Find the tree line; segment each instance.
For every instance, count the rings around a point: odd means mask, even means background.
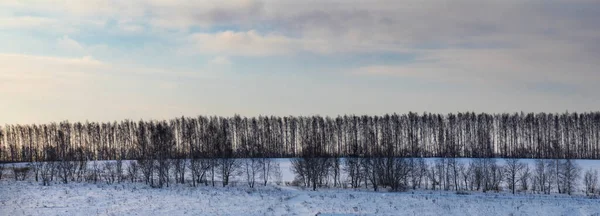
[[[543,194],[558,193],[571,195],[574,193],[581,192],[588,196],[596,197],[600,194],[598,188],[598,172],[594,169],[583,170],[573,159],[536,159],[530,164],[520,159],[514,158],[508,158],[501,161],[493,158],[478,158],[462,160],[455,158],[438,158],[428,161],[423,158],[375,157],[371,158],[293,158],[291,169],[297,175],[291,185],[308,187],[314,190],[321,187],[364,188],[375,190],[403,191],[414,189],[456,191],[460,194],[464,194],[468,191],[497,192],[507,190],[513,193],[532,193]],[[341,171],[345,175],[340,175]]]
[[[294,181],[284,183],[291,186],[301,186],[317,190],[317,188],[347,188],[354,189],[363,188],[378,191],[435,190],[455,191],[459,194],[466,194],[470,191],[493,192],[508,191],[514,193],[525,193],[548,194],[554,193],[569,194],[583,194],[596,199],[600,194],[597,170],[591,168],[584,171],[573,159],[536,159],[529,162],[514,158],[508,158],[501,161],[491,158],[460,159],[456,158],[439,158],[428,160],[421,158],[382,157],[314,158],[292,158],[290,167],[295,176]],[[114,184],[129,182],[143,182],[153,187],[167,187],[171,184],[184,184],[196,187],[202,184],[215,187],[217,182],[224,187],[237,182],[252,188],[258,183],[265,187],[269,181],[281,186],[282,180],[279,162],[272,158],[248,158],[242,159],[226,158],[160,159],[141,159],[130,161],[60,161],[30,162],[25,166],[0,164],[0,180],[5,172],[16,181],[23,181],[33,178],[44,185],[50,185],[54,182],[59,183],[81,182]]]
[[[8,125],[0,128],[0,161],[11,162],[98,160],[126,160],[196,158],[266,158],[289,157],[431,157],[454,158],[458,157],[479,158],[561,158],[600,159],[600,112],[582,113],[540,113],[488,114],[462,113],[442,115],[429,113],[419,114],[413,112],[406,114],[391,114],[380,116],[367,116],[347,115],[335,117],[307,116],[296,117],[292,116],[280,117],[273,116],[243,117],[238,115],[231,117],[202,116],[177,118],[167,121],[129,121],[99,123],[93,122],[65,122],[35,125]]]

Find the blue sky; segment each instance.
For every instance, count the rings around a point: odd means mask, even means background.
[[[592,0],[558,0],[536,1],[521,0],[483,1],[468,0],[448,1],[330,0],[320,1],[274,0],[190,1],[142,0],[121,1],[91,0],[83,1],[47,0],[9,1],[0,1],[0,123],[43,123],[55,121],[110,121],[126,119],[166,119],[179,116],[212,115],[323,115],[405,113],[409,111],[445,113],[463,111],[488,112],[532,112],[597,111],[600,106],[600,60],[600,2]]]

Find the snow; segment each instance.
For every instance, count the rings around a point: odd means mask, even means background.
[[[18,182],[2,180],[0,184],[0,215],[314,215],[318,213],[325,215],[496,215],[589,215],[600,214],[599,200],[585,198],[553,195],[511,195],[503,193],[459,195],[452,192],[438,191],[416,191],[400,193],[358,191],[339,189],[324,189],[317,191],[308,191],[290,187],[267,186],[254,189],[242,187],[201,187],[195,188],[183,185],[176,185],[170,188],[156,189],[137,183],[118,184],[114,185],[80,183],[58,184],[44,187],[34,182]]]
[[[471,192],[463,196],[451,191],[418,190],[405,192],[373,192],[367,189],[354,190],[350,189],[320,188],[317,192],[295,187],[279,185],[258,186],[252,189],[239,182],[233,187],[220,187],[202,186],[194,188],[189,185],[172,184],[169,188],[152,188],[142,183],[125,183],[109,185],[105,183],[73,183],[65,184],[53,182],[51,186],[43,186],[31,179],[24,181],[14,181],[7,175],[0,182],[0,215],[314,215],[318,214],[323,215],[600,215],[600,200],[587,198],[581,195],[570,196],[555,194],[548,195],[526,194],[513,195],[507,192],[493,193]],[[290,164],[288,159],[277,159],[281,166],[283,181],[290,181],[294,178],[289,168]],[[577,161],[583,169],[596,168],[600,162],[591,160],[583,161]]]

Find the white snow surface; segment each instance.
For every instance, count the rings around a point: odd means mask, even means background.
[[[600,201],[579,196],[574,197],[554,195],[512,195],[505,193],[474,193],[467,195],[458,195],[454,192],[436,191],[412,191],[400,193],[359,191],[344,189],[323,189],[312,191],[289,187],[268,186],[252,189],[240,186],[232,187],[217,187],[203,186],[195,188],[185,185],[177,185],[161,189],[151,188],[140,183],[117,184],[113,185],[81,183],[57,184],[50,186],[42,186],[35,182],[18,182],[2,180],[0,184],[0,215],[315,215],[319,214],[324,215],[600,215]]]
[[[68,184],[54,182],[49,186],[43,186],[31,178],[25,181],[16,181],[5,175],[0,182],[0,216],[7,215],[192,215],[600,215],[600,200],[587,198],[580,194],[572,196],[555,194],[548,195],[528,194],[513,195],[507,192],[494,193],[470,192],[465,195],[459,195],[452,191],[412,190],[405,192],[374,192],[369,189],[354,190],[350,189],[321,188],[316,191],[295,187],[270,184],[266,186],[257,186],[253,189],[249,188],[242,182],[237,182],[235,186],[221,187],[203,186],[193,187],[188,184],[172,184],[167,188],[152,188],[142,183],[117,183],[110,185],[103,182],[98,184],[72,182]],[[289,159],[280,159],[283,181],[291,181],[293,175],[289,170]],[[577,161],[584,170],[597,167],[600,161],[586,160]]]

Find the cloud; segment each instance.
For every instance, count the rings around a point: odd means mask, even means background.
[[[232,64],[231,60],[228,58],[224,56],[218,56],[210,60],[210,63],[217,65],[228,65]]]
[[[67,35],[64,35],[64,36],[58,39],[57,42],[58,47],[67,51],[81,53],[79,52],[83,52],[85,49],[80,43],[72,39]]]
[[[592,92],[600,90],[597,84],[600,80],[596,68],[596,63],[572,45],[549,43],[532,44],[524,48],[488,49],[439,49],[421,52],[414,61],[398,64],[378,64],[358,67],[351,72],[357,75],[403,77],[412,78],[426,81],[458,85],[467,85],[478,88],[496,89],[500,91],[516,87],[528,89],[532,89],[536,86],[561,86],[563,90],[568,86],[579,91],[576,93],[588,95]]]
[[[377,51],[382,52],[389,51],[406,53],[412,50],[402,47],[392,47],[379,46],[368,47],[373,44],[359,45],[354,45],[348,42],[328,41],[330,39],[324,38],[325,39],[296,38],[273,32],[264,34],[256,30],[250,30],[248,31],[225,31],[214,33],[196,33],[189,36],[189,40],[195,47],[195,52],[199,53],[235,56],[256,56],[260,57],[280,55],[289,55],[301,53],[313,53],[325,55],[334,54],[340,54],[346,52],[373,52]]]
[[[102,62],[97,60],[90,56],[86,56],[78,58],[64,58],[60,57],[40,56],[17,54],[10,54],[0,53],[0,58],[4,64],[1,66],[5,69],[11,70],[13,65],[25,66],[33,68],[42,68],[45,66],[73,67],[76,68],[93,68],[100,67],[106,64]]]
[[[132,24],[119,24],[119,28],[122,32],[132,34],[141,33],[144,31],[144,27],[140,25]]]
[[[92,82],[91,76],[91,72],[95,72],[100,71],[108,65],[89,56],[78,58],[66,58],[10,54],[0,54],[0,71],[4,71],[0,74],[0,95],[6,96],[3,98],[11,98],[16,97],[22,99],[26,99],[39,100],[45,98],[49,99],[54,98],[59,98],[66,93],[80,89],[85,89],[86,84]]]
[[[358,0],[341,1],[245,0],[222,1],[210,0],[201,3],[187,0],[111,1],[94,0],[79,4],[64,0],[35,1],[31,4],[13,1],[0,3],[4,7],[17,12],[31,12],[39,17],[11,16],[0,18],[0,28],[16,28],[29,26],[42,28],[50,24],[55,25],[80,26],[79,22],[98,23],[94,27],[106,28],[103,23],[116,19],[118,32],[139,34],[147,30],[157,34],[163,34],[158,29],[178,29],[191,34],[162,35],[166,41],[186,41],[176,44],[181,49],[193,49],[193,52],[215,56],[248,56],[261,57],[310,53],[331,56],[337,55],[382,53],[389,54],[408,53],[429,61],[420,61],[380,71],[406,74],[426,74],[434,70],[452,70],[453,77],[463,74],[468,77],[520,77],[519,73],[529,73],[528,77],[539,77],[546,74],[553,79],[580,80],[587,76],[594,76],[593,69],[598,67],[597,60],[600,56],[600,22],[600,2],[584,0],[552,0],[543,2],[510,0],[506,1],[490,1],[460,0],[451,2],[410,0],[401,2],[386,0],[375,0],[367,2]],[[65,36],[58,41],[64,46],[77,49],[77,42]]]
[[[151,19],[151,24],[157,27],[172,29],[176,29],[185,30],[191,27],[209,28],[216,25],[235,25],[252,26],[254,22],[262,19],[265,5],[264,1],[242,0],[218,1],[214,0],[204,1],[202,3],[184,0],[169,1],[159,0],[148,1],[146,5],[146,11],[150,11],[155,15]],[[172,12],[177,11],[177,13]]]
[[[143,79],[141,78],[149,79],[153,77],[160,81],[160,87],[168,88],[173,87],[172,82],[167,82],[161,79],[177,77],[186,78],[210,78],[212,74],[204,72],[201,70],[178,70],[146,67],[135,65],[120,65],[107,63],[97,60],[90,56],[86,56],[74,58],[62,57],[56,57],[0,53],[0,72],[0,94],[7,94],[12,93],[27,94],[32,97],[37,98],[43,95],[49,95],[58,94],[57,97],[67,89],[71,89],[75,92],[77,88],[85,89],[94,83],[97,84],[99,80],[106,79],[110,80],[128,78]],[[163,83],[170,83],[168,86]]]
[[[158,113],[164,114],[174,110],[178,111],[187,110],[187,114],[194,114],[189,106],[181,103],[185,100],[177,99],[183,94],[171,92],[177,91],[182,84],[182,80],[196,84],[206,80],[211,80],[211,74],[204,72],[200,69],[190,70],[181,70],[173,68],[157,68],[133,65],[119,65],[101,61],[90,56],[76,57],[56,57],[16,54],[0,53],[0,97],[7,101],[3,105],[4,112],[0,114],[0,121],[7,123],[61,121],[66,119],[82,121],[88,119],[102,120],[103,121],[127,118],[156,117]],[[165,104],[178,104],[181,109],[160,110]],[[122,111],[120,107],[138,107],[143,105],[151,108],[136,110]],[[211,71],[217,75],[219,71]],[[178,101],[174,103],[164,101]]]
[[[44,17],[24,16],[18,17],[0,17],[0,29],[14,29],[21,28],[19,29],[27,28],[29,29],[34,28],[52,26],[57,24],[58,20],[53,19]]]
[[[350,52],[402,52],[413,49],[447,47],[486,47],[495,46],[506,47],[517,46],[541,39],[565,40],[582,44],[594,44],[599,38],[600,25],[596,20],[600,19],[600,3],[593,1],[552,0],[543,2],[510,0],[506,1],[490,1],[460,0],[451,2],[410,0],[401,2],[388,0],[375,0],[367,2],[358,0],[341,1],[245,0],[218,1],[214,0],[199,2],[186,0],[112,1],[93,0],[80,3],[64,0],[34,1],[35,4],[15,3],[0,3],[11,9],[46,13],[59,20],[62,25],[83,20],[94,20],[98,23],[105,23],[111,20],[126,20],[118,28],[124,32],[140,32],[142,23],[153,29],[174,29],[186,32],[198,27],[202,32],[198,36],[221,37],[230,32],[222,29],[231,28],[231,32],[240,37],[255,38],[254,42],[264,40],[263,51],[251,52],[243,48],[239,55],[275,54],[304,51],[326,54]],[[221,33],[214,33],[213,28],[221,29]],[[284,48],[277,47],[285,44]]]
[[[196,44],[198,52],[204,53],[230,55],[234,56],[238,55],[251,56],[262,56],[287,54],[300,48],[302,41],[297,40],[277,34],[270,34],[264,35],[252,30],[245,32],[226,31],[213,34],[207,33],[197,33],[190,36],[191,41]]]

